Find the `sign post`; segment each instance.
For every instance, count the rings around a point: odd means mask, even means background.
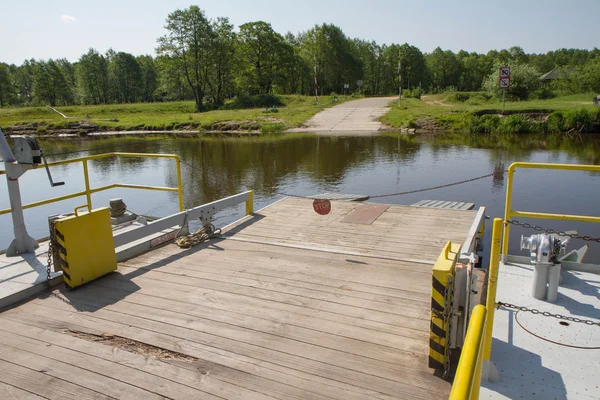
[[[362,92],[361,89],[363,85],[363,80],[359,80],[356,82],[358,87],[359,87],[359,92],[360,90],[362,94]]]
[[[398,75],[399,93],[399,105],[401,104],[402,88],[402,84],[401,67],[401,63],[399,60],[398,65]]]
[[[503,66],[505,67],[500,67],[499,72],[499,86],[502,90],[503,112],[505,108],[505,89],[510,88],[511,75],[510,68],[509,66]]]
[[[315,63],[314,66],[314,88],[316,101],[317,105],[319,102],[318,93],[317,74],[317,67]]]

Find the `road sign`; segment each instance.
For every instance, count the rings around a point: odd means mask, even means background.
[[[331,202],[327,199],[315,199],[313,202],[313,207],[316,212],[321,215],[326,215],[330,213],[331,209]]]
[[[510,80],[510,75],[511,75],[510,71],[510,67],[506,66],[500,68],[500,79],[505,78],[509,78]]]
[[[504,89],[509,88],[510,88],[510,78],[500,78],[500,88]]]
[[[359,80],[355,83],[357,83],[357,85],[359,88],[362,87],[363,83],[363,80]]]

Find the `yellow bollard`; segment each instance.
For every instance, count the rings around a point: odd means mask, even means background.
[[[248,194],[248,198],[246,201],[246,215],[248,215],[253,214],[254,210],[253,203],[254,196],[253,195],[253,191],[249,191]]]
[[[488,361],[490,360],[491,352],[493,325],[494,315],[496,300],[497,284],[499,272],[500,252],[503,220],[500,218],[495,218],[493,222],[492,238],[491,245],[490,259],[488,271],[488,282],[486,303],[487,313],[487,322],[484,346],[484,360]]]

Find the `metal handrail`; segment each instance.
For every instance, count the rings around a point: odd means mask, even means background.
[[[83,166],[85,185],[85,190],[78,192],[49,199],[35,202],[24,205],[23,209],[32,208],[73,198],[82,196],[86,196],[87,200],[87,206],[92,210],[92,201],[91,194],[115,188],[126,188],[161,191],[176,192],[178,193],[180,211],[184,211],[181,170],[181,165],[179,156],[173,154],[129,153],[114,152],[95,155],[48,163],[49,167],[69,164],[81,162]],[[176,188],[145,185],[123,184],[119,183],[93,188],[90,187],[88,166],[88,162],[109,157],[151,158],[163,158],[174,159],[176,162],[177,178],[178,184]],[[0,215],[11,213],[11,208],[0,209]],[[0,175],[6,174],[6,171],[0,171]]]
[[[449,399],[452,400],[463,400],[478,399],[479,393],[484,350],[483,346],[486,333],[486,317],[487,311],[485,306],[481,305],[476,305],[473,310],[460,358]]]
[[[561,220],[600,223],[600,216],[571,215],[565,214],[542,213],[534,212],[518,211],[512,209],[512,193],[513,189],[514,173],[516,169],[535,169],[558,170],[600,172],[600,166],[596,165],[564,164],[516,162],[514,162],[508,169],[508,174],[504,222],[504,229],[502,249],[502,255],[506,256],[508,251],[510,228],[509,220],[514,217],[523,218],[532,218],[556,220]]]

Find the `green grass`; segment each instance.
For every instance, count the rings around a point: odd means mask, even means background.
[[[66,127],[69,122],[85,121],[88,114],[90,121],[105,130],[156,130],[201,129],[211,126],[214,122],[229,121],[252,121],[259,125],[259,130],[266,132],[273,132],[299,126],[319,111],[331,106],[345,101],[341,96],[338,103],[332,104],[330,96],[322,96],[317,106],[314,97],[302,96],[283,96],[285,106],[279,107],[277,113],[263,113],[264,108],[232,110],[220,110],[198,113],[194,113],[194,103],[190,101],[161,103],[144,103],[109,105],[56,107],[56,109],[70,117],[79,117],[74,119],[66,119],[44,107],[17,107],[0,108],[0,127],[4,129],[21,124],[39,123],[46,126],[37,129],[42,133],[46,129]],[[118,121],[101,121],[97,119],[114,120]]]
[[[424,96],[420,99],[403,99],[399,106],[397,101],[391,102],[392,110],[382,117],[381,121],[387,125],[398,128],[413,127],[420,119],[434,119],[442,129],[455,132],[471,132],[474,124],[488,123],[485,117],[483,121],[478,121],[479,117],[485,115],[489,116],[502,113],[503,107],[502,102],[497,99],[490,99],[483,93],[468,93],[468,99],[464,102],[457,93],[445,93],[441,94]],[[591,101],[593,94],[562,95],[552,99],[506,102],[505,114],[542,112],[547,113],[557,111],[573,117],[583,110],[591,115],[598,115]],[[517,134],[524,129],[537,129],[541,133],[548,125],[537,124],[529,124],[515,116],[502,118],[496,129],[508,129]],[[481,128],[483,132],[486,128]]]

